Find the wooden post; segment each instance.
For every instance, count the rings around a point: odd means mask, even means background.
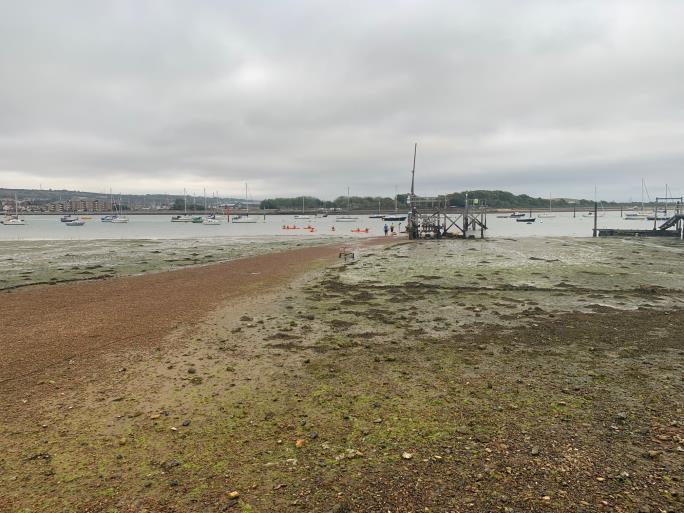
[[[594,220],[593,237],[597,237],[597,203],[595,200],[594,209]]]
[[[576,218],[576,206],[577,205],[573,204],[573,218]]]

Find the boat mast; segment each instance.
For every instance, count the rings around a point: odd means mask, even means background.
[[[415,175],[416,153],[417,155],[417,143],[414,143],[414,151],[413,166],[412,170],[411,191],[411,200],[412,206],[414,202],[413,203],[415,193],[414,189]]]
[[[187,216],[187,195],[185,187],[184,190],[184,215]]]

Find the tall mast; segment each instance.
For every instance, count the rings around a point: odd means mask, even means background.
[[[414,186],[415,182],[415,167],[416,161],[417,147],[417,143],[414,143],[414,151],[413,166],[412,171],[411,190],[411,194],[412,204],[413,202],[413,198],[415,194]]]
[[[350,208],[350,189],[348,185],[348,204],[347,209],[349,212]]]
[[[184,190],[184,213],[187,217],[187,195],[185,187]]]

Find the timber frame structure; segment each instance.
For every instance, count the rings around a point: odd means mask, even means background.
[[[410,239],[430,238],[434,239],[449,238],[474,238],[478,235],[483,239],[487,226],[487,210],[486,205],[479,205],[477,200],[469,200],[467,193],[464,209],[459,212],[448,212],[448,198],[418,197],[415,193],[415,170],[417,147],[417,142],[414,146],[414,153],[410,196],[409,194],[410,210],[407,222],[407,232]]]

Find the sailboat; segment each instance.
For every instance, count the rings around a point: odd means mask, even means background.
[[[641,197],[641,209],[639,210],[635,207],[629,211],[624,214],[624,220],[647,220],[647,214],[645,211],[644,204],[645,181],[642,177],[642,181],[641,186],[642,186]]]
[[[257,223],[258,221],[256,217],[249,217],[248,189],[247,183],[245,183],[245,191],[246,215],[238,215],[233,217],[232,221],[233,223],[250,224]]]
[[[190,217],[187,213],[187,196],[185,188],[184,190],[184,213],[185,214],[181,215],[172,216],[171,221],[172,222],[192,222],[192,217]]]
[[[377,214],[373,214],[369,215],[369,218],[372,219],[383,219],[384,216],[385,215],[380,213],[380,208],[381,202],[379,199],[378,204],[378,210]]]
[[[557,216],[554,214],[552,214],[552,203],[551,194],[549,194],[549,208],[548,213],[539,213],[536,217],[543,218],[554,218]]]
[[[202,224],[205,225],[219,225],[222,223],[221,222],[217,217],[215,212],[210,214],[205,218],[203,219]],[[217,200],[215,200],[215,204],[214,208],[218,209]],[[206,193],[205,195],[205,210],[206,208]]]
[[[401,214],[397,213],[398,209],[398,195],[396,191],[396,186],[395,188],[395,213],[393,214],[383,215],[382,218],[385,221],[391,221],[402,222],[406,220],[408,214]]]
[[[594,217],[594,211],[590,211],[583,214],[583,217],[587,217],[592,218]],[[605,215],[605,211],[603,210],[603,206],[601,202],[600,208],[601,206],[601,210],[597,215],[597,217],[604,217]],[[594,202],[596,205],[597,201],[597,188],[595,185],[595,192],[594,196],[595,196]]]
[[[356,222],[358,219],[358,217],[347,214],[348,215],[337,216],[335,220],[337,222]],[[347,211],[350,211],[350,195],[349,188],[348,186],[348,190],[347,199],[348,197]]]
[[[295,214],[294,219],[303,220],[310,220],[312,216],[304,214],[305,210],[305,203],[304,205],[305,199],[303,195],[302,197],[302,214],[300,215],[296,215]]]
[[[120,196],[119,204],[117,206],[115,213],[109,222],[117,224],[129,223],[129,219],[128,216],[122,214],[119,212],[122,212],[121,205],[122,201]]]
[[[10,217],[3,220],[3,224],[9,226],[21,226],[26,224],[25,220],[19,217],[17,194],[15,192],[15,215]]]

